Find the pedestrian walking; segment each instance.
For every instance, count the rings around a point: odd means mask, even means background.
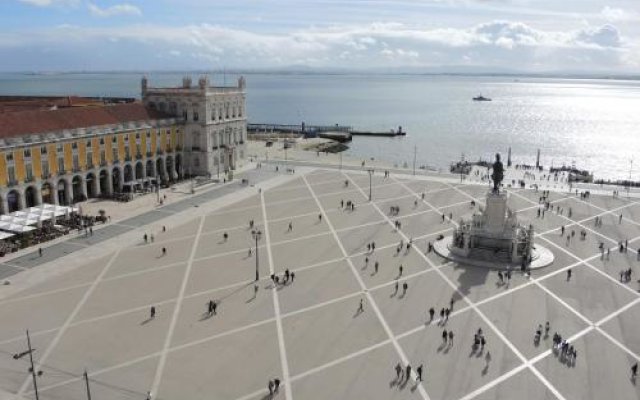
[[[148,241],[148,238],[146,232],[143,237],[145,243],[149,242]]]
[[[409,283],[405,282],[403,284],[403,292],[402,296],[405,296],[408,288],[408,284]]]
[[[443,330],[442,335],[443,344],[446,344],[448,339],[448,334],[447,330]]]
[[[400,363],[397,363],[395,367],[396,377],[396,379],[399,383],[402,379],[402,373],[403,371]]]
[[[279,389],[280,382],[279,378],[275,378],[274,381],[274,392],[277,393],[278,393]]]
[[[361,313],[365,312],[364,311],[363,299],[361,297],[357,311],[358,314]]]
[[[165,247],[162,247],[162,255],[165,256],[167,252]]]
[[[38,248],[39,257],[42,257],[43,253],[43,252],[42,248]]]
[[[429,312],[430,320],[430,322],[433,321],[434,316],[435,312],[434,308],[432,307],[431,307],[428,312]]]
[[[274,391],[274,382],[271,380],[269,380],[268,385],[269,395],[272,396]]]
[[[319,222],[322,222],[322,214],[319,214],[318,217]]]
[[[224,242],[227,242],[228,238],[228,233],[226,232],[223,233],[223,238]]]
[[[416,368],[416,372],[417,376],[416,381],[418,381],[422,382],[422,376],[423,368],[423,364],[422,364]]]
[[[152,306],[150,310],[150,319],[154,319],[156,315],[156,310],[155,306]]]
[[[453,344],[454,335],[453,331],[450,330],[449,333],[449,346],[452,346]]]
[[[570,281],[572,275],[572,271],[570,267],[567,271],[567,281]]]
[[[402,265],[403,264],[399,265],[399,275],[397,276],[401,277],[403,273],[403,267]]]
[[[166,226],[163,226],[162,228],[162,232],[166,232]]]
[[[638,370],[638,363],[636,362],[631,368],[631,375],[634,380],[637,376]]]
[[[374,265],[374,271],[376,275],[378,272],[379,264],[377,260]]]
[[[408,363],[405,369],[405,377],[406,381],[410,381],[409,380],[411,376],[411,367]]]

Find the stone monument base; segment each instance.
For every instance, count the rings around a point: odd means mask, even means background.
[[[452,244],[453,236],[448,236],[440,240],[435,241],[433,245],[434,251],[442,257],[448,260],[463,265],[467,265],[495,269],[508,270],[506,269],[519,270],[522,264],[502,260],[494,256],[492,252],[488,249],[484,254],[481,252],[476,252],[473,257],[466,257],[455,254],[450,251],[450,247]],[[532,262],[528,265],[528,269],[537,269],[545,267],[551,264],[554,259],[553,253],[548,249],[540,245],[536,244],[532,251]]]

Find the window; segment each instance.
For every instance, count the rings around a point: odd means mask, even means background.
[[[193,119],[194,121],[198,121],[199,119],[199,115],[197,111],[194,111],[193,114]]]
[[[74,154],[73,157],[72,162],[73,160],[73,168],[74,170],[78,170],[79,168],[79,158],[77,154]]]
[[[48,162],[42,162],[41,165],[42,177],[45,178],[49,177],[50,172],[49,170],[49,166]]]
[[[188,112],[189,111],[185,110],[183,112],[183,118],[185,121],[188,120]]]
[[[41,146],[40,152],[44,155],[47,154],[47,146]]]
[[[150,138],[151,136],[151,130],[147,130],[146,135],[147,138]]]
[[[100,159],[101,163],[105,163],[106,161],[106,155],[104,150],[101,150],[100,153]]]
[[[7,169],[9,182],[16,182],[15,171],[15,167],[13,166],[9,166],[8,169]]]
[[[9,162],[13,161],[13,154],[12,152],[8,152],[4,154],[6,154],[6,161]]]
[[[63,144],[57,144],[56,149],[56,150],[58,153],[62,153],[63,151]]]
[[[112,143],[117,143],[117,136],[113,135],[115,136],[112,136]]]
[[[99,140],[100,145],[104,145],[105,143],[105,142],[104,138],[100,138],[100,142]]]
[[[31,150],[29,149],[25,149],[24,152],[24,157],[26,158],[30,158],[31,156]]]
[[[115,148],[113,148],[112,151],[112,160],[115,161],[113,162],[118,161],[118,150]]]
[[[140,133],[136,133],[135,138],[137,142],[140,138]]]
[[[78,143],[76,142],[72,142],[72,149],[76,150],[78,147]]]
[[[92,140],[87,140],[86,145],[87,148],[91,148],[92,146]]]
[[[91,152],[87,152],[86,155],[86,165],[88,166],[92,166],[93,164],[93,153]]]
[[[31,164],[27,164],[25,165],[26,177],[26,181],[30,181],[33,180],[33,169]]]
[[[63,157],[59,157],[58,160],[58,171],[61,172],[65,172],[64,158]]]

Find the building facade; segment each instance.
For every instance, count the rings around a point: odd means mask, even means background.
[[[245,158],[247,134],[247,124],[245,90],[245,79],[241,76],[234,87],[219,87],[211,86],[208,78],[204,76],[199,79],[197,86],[192,86],[191,78],[185,77],[181,88],[161,88],[149,86],[146,77],[142,79],[142,98],[145,106],[173,116],[183,121],[185,143],[182,149],[185,173],[191,175],[218,177],[242,165]]]
[[[237,87],[210,88],[207,78],[201,78],[198,88],[192,88],[187,78],[181,88],[147,88],[146,79],[142,81],[143,102],[124,104],[30,111],[0,112],[0,215],[45,203],[67,205],[90,198],[108,196],[131,189],[133,183],[147,186],[175,181],[186,175],[211,176],[225,173],[241,165],[245,156],[246,128],[244,79],[240,78]]]
[[[183,140],[182,121],[146,108],[139,103],[91,108],[9,113],[0,115],[0,213],[7,213],[44,203],[67,205],[90,198],[121,192],[127,182],[154,179],[167,182],[177,179],[181,174],[181,144]]]

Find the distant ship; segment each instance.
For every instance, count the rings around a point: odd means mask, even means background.
[[[492,99],[490,98],[485,97],[481,95],[478,96],[473,98],[474,101],[492,101]]]

